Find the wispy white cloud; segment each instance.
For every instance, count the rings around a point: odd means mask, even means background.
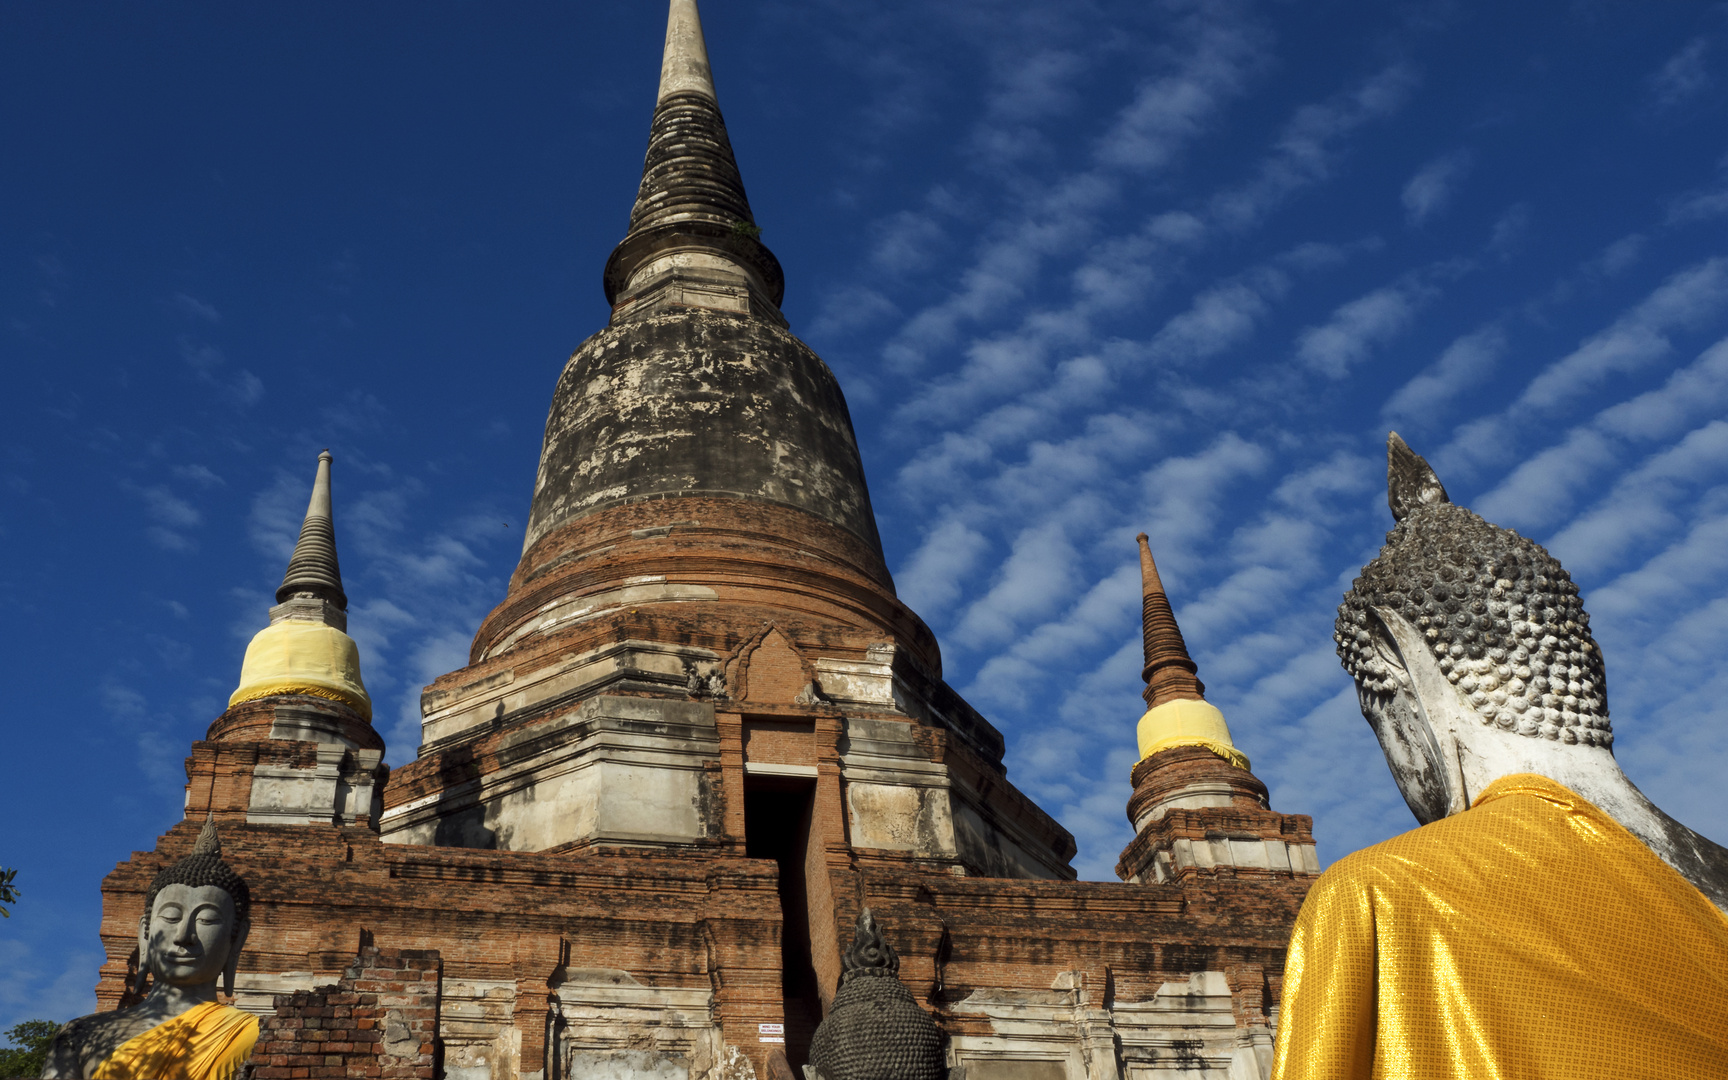
[[[1642,259],[1649,247],[1649,239],[1644,233],[1634,233],[1620,238],[1606,246],[1594,261],[1588,264],[1588,269],[1605,277],[1617,277]]]
[[[951,634],[956,643],[975,648],[1008,640],[1023,621],[1046,615],[1072,595],[1076,582],[1077,553],[1064,525],[1054,520],[1021,531],[1014,539],[1010,552],[985,594],[967,606]]]
[[[1697,37],[1690,41],[1664,63],[1648,80],[1648,90],[1652,106],[1659,111],[1672,110],[1691,101],[1711,85],[1712,81],[1706,62],[1710,43],[1706,37]]]
[[[1473,163],[1473,156],[1469,151],[1459,150],[1443,155],[1424,164],[1404,186],[1401,197],[1409,222],[1419,226],[1444,209],[1468,174]]]
[[[1595,387],[1612,374],[1634,371],[1671,351],[1669,335],[1673,330],[1694,328],[1719,315],[1728,303],[1728,258],[1717,257],[1696,264],[1673,275],[1633,309],[1535,377],[1520,396],[1518,405],[1550,410]]]
[[[250,370],[240,369],[225,378],[221,373],[227,363],[227,358],[222,350],[211,344],[188,337],[183,337],[177,342],[181,356],[198,380],[218,388],[234,403],[243,407],[250,407],[262,399],[264,388],[262,380]]]
[[[270,484],[253,495],[248,516],[248,535],[255,549],[271,564],[286,566],[298,537],[306,512],[310,489],[310,478],[294,476],[279,470]]]
[[[1567,407],[1606,384],[1611,376],[1636,373],[1671,354],[1673,333],[1702,328],[1728,310],[1728,259],[1711,258],[1679,270],[1602,330],[1586,338],[1578,347],[1539,371],[1505,410],[1477,417],[1460,424],[1447,444],[1430,457],[1438,467],[1455,474],[1469,474],[1512,461],[1529,435],[1545,432],[1541,419]]]
[[[141,486],[128,482],[124,487],[142,502],[150,525],[146,527],[145,534],[155,545],[169,551],[186,552],[195,551],[198,545],[191,532],[203,525],[203,515],[196,507],[164,485]]]
[[[174,467],[172,471],[175,476],[189,481],[207,489],[225,486],[225,481],[217,474],[204,465],[198,464],[189,464]]]
[[[1430,429],[1437,424],[1437,415],[1460,396],[1483,381],[1505,355],[1508,345],[1504,328],[1499,323],[1491,323],[1456,339],[1446,347],[1436,361],[1395,392],[1382,409],[1382,418],[1389,423],[1415,424],[1418,430]]]
[[[956,518],[947,518],[931,530],[904,568],[896,576],[897,591],[903,600],[928,619],[946,611],[960,593],[961,584],[972,572],[987,549],[988,541],[980,532]]]
[[[1687,434],[1680,442],[1646,458],[1637,466],[1621,474],[1605,494],[1587,512],[1569,523],[1549,541],[1549,548],[1578,573],[1598,573],[1617,564],[1634,546],[1674,534],[1684,523],[1679,512],[1680,499],[1702,487],[1728,483],[1728,422],[1717,420]]]
[[[1397,283],[1379,288],[1338,307],[1325,323],[1303,330],[1297,339],[1296,359],[1312,370],[1333,379],[1341,378],[1378,348],[1388,342],[1408,326],[1420,307],[1438,294],[1438,290],[1419,275],[1411,275]]]
[[[987,705],[1025,706],[1030,686],[1048,681],[1052,671],[1066,670],[1076,658],[1097,654],[1097,650],[1116,636],[1139,609],[1139,571],[1137,562],[1124,562],[1108,575],[1093,583],[1057,618],[1041,623],[985,662],[964,692],[974,701]]]
[[[1602,476],[1621,464],[1636,444],[1674,436],[1688,425],[1728,407],[1728,340],[1708,348],[1695,362],[1671,374],[1664,384],[1600,411],[1586,422],[1571,428],[1560,442],[1526,459],[1476,502],[1480,512],[1506,525],[1528,529],[1544,526],[1569,513],[1575,500]],[[1585,533],[1573,533],[1572,552],[1582,560],[1589,558],[1588,549],[1577,542]],[[1607,553],[1598,548],[1598,558]]]
[[[1490,252],[1505,260],[1514,256],[1522,246],[1531,229],[1532,211],[1527,203],[1518,203],[1510,207],[1500,215],[1492,227],[1487,247]]]
[[[1161,567],[1178,572],[1194,552],[1194,546],[1210,532],[1227,487],[1240,479],[1257,474],[1269,464],[1270,456],[1264,448],[1228,431],[1204,450],[1188,456],[1166,458],[1146,472],[1141,481],[1142,496],[1141,517],[1147,522],[1145,530],[1156,547]]]
[[[1248,80],[1265,59],[1266,36],[1234,4],[1198,8],[1170,70],[1145,81],[1097,145],[1097,159],[1101,164],[1138,172],[1166,168],[1216,120],[1224,105],[1245,90]]]
[[[175,294],[173,301],[178,310],[198,320],[213,324],[221,322],[221,315],[213,305],[183,292]]]
[[[1395,62],[1381,69],[1352,90],[1323,103],[1300,107],[1281,133],[1274,150],[1260,165],[1252,180],[1216,195],[1210,201],[1211,216],[1228,230],[1241,231],[1257,223],[1297,191],[1332,177],[1342,154],[1341,141],[1365,125],[1394,115],[1403,105],[1418,82],[1416,71],[1407,63]]]
[[[55,953],[51,959],[43,957],[26,941],[11,937],[0,940],[0,1031],[28,1020],[48,1019],[62,1021],[90,1013],[95,1010],[94,974],[103,959],[98,953],[83,949]],[[18,913],[32,915],[30,891],[27,887]]]
[[[1196,295],[1188,308],[1171,318],[1153,337],[1147,347],[1148,358],[1164,364],[1181,366],[1220,354],[1249,340],[1260,322],[1270,313],[1273,303],[1289,290],[1290,276],[1274,266],[1263,266],[1214,284]]]
[[[953,346],[962,327],[995,313],[1024,295],[1048,259],[1060,253],[1085,249],[1096,240],[1103,213],[1120,199],[1122,174],[1142,175],[1170,168],[1185,148],[1216,124],[1227,103],[1241,94],[1264,55],[1260,32],[1235,4],[1204,4],[1170,23],[1178,43],[1158,51],[1150,58],[1155,69],[1116,116],[1088,166],[1036,187],[978,248],[969,266],[958,274],[956,289],[909,317],[884,348],[884,360],[901,371],[917,370],[932,352]],[[984,125],[993,125],[1001,111],[1024,113],[1025,85],[1015,81],[1005,92],[1006,102],[988,113]],[[1068,70],[1053,59],[1044,74]]]

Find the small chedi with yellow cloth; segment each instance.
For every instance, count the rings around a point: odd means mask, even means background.
[[[1432,469],[1394,434],[1389,441],[1389,502],[1397,524],[1340,606],[1335,641],[1399,787],[1422,827],[1338,861],[1314,885],[1301,911],[1288,954],[1273,1080],[1472,1077],[1718,1077],[1728,1074],[1728,854],[1654,806],[1621,771],[1612,754],[1603,664],[1576,587],[1543,547],[1453,504]]]
[[[143,999],[129,1008],[82,1017],[67,1024],[52,1042],[43,1077],[73,1077],[103,1080],[231,1080],[249,1059],[260,1032],[257,1017],[219,1001],[218,981],[231,997],[239,958],[249,927],[250,892],[244,879],[221,860],[220,841],[213,823],[207,821],[190,855],[166,868],[153,881],[139,925],[139,973],[135,990]]]

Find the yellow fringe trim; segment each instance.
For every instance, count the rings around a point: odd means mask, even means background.
[[[1192,736],[1176,736],[1155,742],[1142,754],[1141,761],[1165,749],[1180,746],[1195,746],[1209,751],[1228,762],[1244,770],[1250,770],[1250,762],[1248,757],[1235,747],[1214,740]]]
[[[280,680],[248,686],[235,692],[229,702],[230,707],[246,702],[272,696],[293,695],[306,695],[345,704],[356,710],[367,721],[371,721],[372,709],[369,699],[339,690],[290,680]]]

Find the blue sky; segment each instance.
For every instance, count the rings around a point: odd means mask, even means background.
[[[1077,834],[1082,877],[1108,878],[1122,844],[1139,688],[1135,532],[1149,531],[1201,674],[1280,810],[1312,814],[1325,860],[1412,827],[1329,641],[1337,598],[1388,529],[1382,441],[1394,427],[1434,463],[1455,499],[1550,546],[1579,580],[1606,656],[1619,760],[1660,806],[1709,836],[1726,841],[1728,570],[1728,13],[1713,4],[1499,3],[710,0],[703,11],[718,91],[763,237],[785,265],[790,323],[835,369],[847,393],[899,591],[940,636],[948,678],[1008,736],[1010,777]],[[177,820],[186,752],[222,707],[284,566],[320,447],[335,451],[337,527],[355,634],[393,763],[415,752],[418,687],[458,665],[518,556],[546,407],[563,359],[606,319],[599,272],[628,220],[652,107],[665,7],[640,3],[177,5],[8,3],[0,16],[0,364],[8,402],[0,442],[0,579],[9,809],[0,865],[17,866],[24,899],[0,929],[0,1025],[91,1009],[102,875]]]

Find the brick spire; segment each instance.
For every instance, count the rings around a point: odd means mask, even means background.
[[[1143,696],[1150,709],[1177,699],[1204,700],[1204,684],[1196,677],[1197,666],[1190,656],[1167,596],[1150,549],[1147,533],[1137,535],[1140,552],[1143,598],[1142,604],[1144,663],[1141,677],[1147,684]]]
[[[275,594],[279,605],[294,596],[307,596],[328,601],[341,610],[346,610],[347,600],[342,585],[334,539],[330,477],[332,456],[327,449],[321,452],[309,505],[297,542],[282,583]]]
[[[717,100],[695,0],[671,0],[661,74],[644,171],[626,237],[613,252],[603,277],[606,296],[615,307],[629,300],[645,281],[663,276],[663,256],[681,254],[685,266],[716,257],[744,272],[755,297],[777,310],[784,293],[784,276],[776,259],[761,243]]]
[[[1142,573],[1142,604],[1146,711],[1135,726],[1139,759],[1129,776],[1133,789],[1125,811],[1136,832],[1116,866],[1123,881],[1163,882],[1216,872],[1299,874],[1318,873],[1308,819],[1270,812],[1265,785],[1250,772],[1250,760],[1235,745],[1223,713],[1205,699],[1203,685],[1172,610],[1145,533],[1137,535]],[[1220,847],[1215,837],[1230,836]]]

